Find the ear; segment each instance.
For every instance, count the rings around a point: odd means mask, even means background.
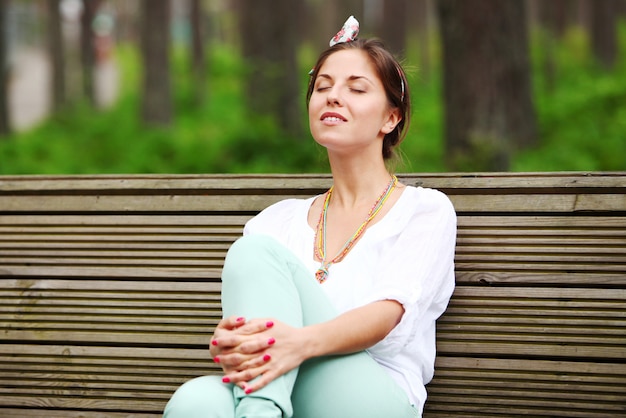
[[[397,107],[390,109],[387,119],[381,129],[381,132],[385,135],[393,131],[398,124],[402,119],[400,111]]]

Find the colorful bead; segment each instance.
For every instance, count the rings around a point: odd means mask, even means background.
[[[379,212],[397,184],[399,179],[394,175],[387,187],[370,210],[367,218],[359,227],[353,235],[344,245],[342,249],[332,260],[326,262],[326,218],[330,200],[334,186],[329,189],[326,194],[321,214],[316,228],[315,243],[314,249],[315,253],[315,257],[321,260],[321,264],[315,275],[320,284],[327,280],[329,273],[329,269],[332,264],[339,262],[345,257],[362,235],[371,221]]]

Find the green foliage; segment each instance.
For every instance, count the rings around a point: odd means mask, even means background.
[[[176,115],[174,124],[168,129],[142,126],[140,118],[140,64],[137,52],[131,48],[120,48],[117,52],[117,61],[120,65],[123,78],[119,100],[113,108],[97,112],[84,103],[79,103],[62,113],[55,115],[39,126],[27,132],[0,141],[0,174],[186,173],[302,172],[321,172],[327,170],[324,154],[309,138],[296,140],[287,138],[271,120],[245,114],[241,76],[244,68],[234,52],[215,46],[211,58],[211,65],[205,101],[196,104],[196,91],[185,54],[177,49],[174,54],[172,66]]]
[[[186,50],[175,49],[172,61],[175,120],[170,128],[147,128],[140,121],[141,67],[137,51],[130,47],[119,47],[115,55],[123,75],[118,102],[111,109],[96,111],[83,102],[52,117],[34,129],[8,138],[0,138],[0,174],[189,173],[263,173],[324,172],[328,170],[324,149],[315,144],[309,134],[303,138],[288,138],[271,119],[249,114],[245,107],[245,87],[242,82],[246,68],[236,52],[219,45],[211,45],[203,100],[199,101]],[[623,56],[613,72],[605,72],[593,64],[583,33],[573,30],[555,48],[555,84],[550,90],[543,68],[542,45],[537,41],[533,42],[533,79],[541,139],[536,149],[522,151],[513,157],[511,169],[515,171],[624,170],[626,165],[626,61]],[[401,163],[395,168],[402,172],[445,172],[440,72],[432,68],[428,80],[422,80],[419,71],[411,74],[413,114],[410,131],[401,147]],[[304,47],[300,55],[303,92],[315,54]],[[626,45],[626,30],[624,24],[620,28],[621,45]]]
[[[573,29],[567,33],[556,49],[554,87],[550,90],[542,65],[541,51],[535,48],[533,55],[535,86],[535,100],[540,126],[540,145],[534,149],[518,152],[512,163],[512,171],[613,171],[626,169],[626,57],[623,53],[612,72],[604,71],[594,62],[584,33],[579,29]],[[626,26],[623,22],[619,28],[621,47],[626,46]]]

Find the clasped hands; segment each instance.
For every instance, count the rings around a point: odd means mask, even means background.
[[[257,319],[247,320],[242,317],[233,316],[220,321],[211,340],[210,351],[214,361],[220,365],[224,372],[222,382],[236,384],[248,394],[260,389],[278,377],[299,366],[305,359],[298,345],[300,340],[301,329],[295,328],[274,319]]]

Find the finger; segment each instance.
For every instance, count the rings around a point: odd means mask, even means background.
[[[237,344],[233,344],[233,339],[222,334],[221,338],[215,334],[211,339],[209,347],[209,352],[213,358],[222,354],[229,351],[227,350],[233,347]]]
[[[238,328],[246,324],[246,322],[245,318],[241,316],[237,316],[233,315],[233,316],[228,317],[221,320],[218,325],[217,328],[223,328],[231,330]]]
[[[237,330],[221,331],[217,329],[210,341],[209,350],[212,356],[218,355],[222,353],[234,350],[248,354],[258,352],[274,344],[275,340],[272,337],[260,339],[250,339],[250,337],[260,332],[263,332],[274,326],[274,322],[270,320],[258,321],[246,325]]]
[[[256,378],[262,374],[267,371],[267,364],[259,367],[250,368],[243,370],[230,373],[224,376],[223,381],[227,381],[228,383],[239,384],[239,385],[244,384],[244,387],[249,387],[248,382]]]
[[[268,369],[262,373],[261,373],[259,378],[253,382],[245,385],[244,390],[246,394],[249,394],[259,390],[266,386],[270,383],[281,374],[276,371],[272,371]]]
[[[235,347],[248,339],[251,336],[244,332],[243,335],[236,330],[216,330],[214,334],[210,341],[210,349],[217,348],[220,350],[222,350],[230,348]]]
[[[213,357],[214,362],[218,363],[223,369],[234,370],[241,370],[245,369],[245,365],[256,360],[258,357],[258,355],[246,355],[239,353],[232,353],[228,354],[223,354]]]
[[[228,335],[228,332],[236,329],[244,325],[245,325],[245,318],[243,317],[232,316],[230,317],[224,318],[219,322],[211,339],[209,345],[210,351],[213,356],[219,353],[220,350],[213,349],[219,346],[224,347],[230,347],[227,341],[223,340],[224,335]]]
[[[242,371],[248,369],[252,369],[256,368],[261,367],[265,364],[271,361],[272,358],[270,353],[264,353],[264,354],[256,356],[244,362],[238,367],[237,366],[238,371]]]
[[[270,320],[257,319],[249,321],[244,325],[239,328],[238,332],[245,335],[250,335],[262,332],[268,330],[274,326],[274,321]]]
[[[237,351],[247,354],[251,354],[260,352],[265,350],[275,344],[276,340],[272,337],[267,338],[266,337],[248,341],[244,342],[239,346]]]

